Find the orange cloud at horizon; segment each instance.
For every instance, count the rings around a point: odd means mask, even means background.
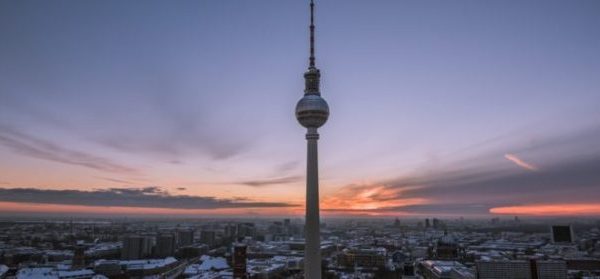
[[[355,185],[351,187],[345,187],[333,195],[324,198],[321,204],[322,209],[331,212],[338,212],[350,215],[384,215],[391,214],[384,211],[376,211],[382,209],[411,205],[415,205],[427,203],[427,199],[421,198],[403,198],[402,193],[403,189],[388,187],[384,185]],[[394,212],[393,215],[398,215],[398,212]]]
[[[583,216],[596,215],[600,215],[600,204],[542,204],[538,205],[528,205],[512,206],[491,208],[489,213],[496,214],[521,215],[544,216],[568,216],[579,215]]]

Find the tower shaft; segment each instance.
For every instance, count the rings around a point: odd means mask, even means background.
[[[320,88],[320,71],[315,64],[315,48],[314,1],[310,0],[310,27],[309,25],[310,36],[309,40],[310,44],[309,66],[304,75],[305,83],[304,97],[300,99],[296,106],[296,117],[300,124],[307,129],[306,137],[307,143],[306,205],[305,232],[305,244],[304,269],[305,279],[321,279],[320,219],[319,204],[318,148],[318,143],[319,135],[317,129],[326,123],[329,115],[329,108],[327,102],[321,97]]]
[[[307,166],[306,209],[305,240],[306,241],[304,262],[305,268],[305,278],[316,279],[321,279],[321,262],[320,239],[320,223],[319,200],[318,156],[318,143],[319,135],[316,128],[309,128],[306,135],[307,143]]]

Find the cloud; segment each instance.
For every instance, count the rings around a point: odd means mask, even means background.
[[[237,208],[264,208],[293,207],[297,205],[281,202],[260,202],[235,199],[221,199],[212,197],[181,195],[174,195],[158,187],[144,187],[142,188],[119,188],[97,189],[91,191],[71,190],[53,190],[30,188],[0,188],[0,201],[24,203],[56,204],[65,205],[77,205],[101,207],[126,207],[180,209],[214,209]]]
[[[234,184],[239,184],[254,187],[261,187],[273,185],[285,184],[294,183],[302,180],[302,176],[286,176],[288,177],[273,178],[269,179],[257,180],[253,180],[234,182]]]
[[[412,204],[399,206],[385,207],[381,207],[366,209],[340,208],[334,208],[322,209],[325,211],[330,212],[353,213],[387,214],[419,215],[487,215],[490,208],[496,206],[496,204],[479,204],[475,203],[471,204],[458,204],[435,203],[431,204]]]
[[[444,174],[439,175],[422,187],[404,191],[403,196],[408,197],[418,197],[425,196],[439,200],[449,200],[458,202],[479,201],[493,202],[498,200],[511,201],[515,203],[548,201],[559,202],[589,201],[591,197],[600,195],[600,156],[592,159],[580,159],[576,161],[563,162],[547,167],[544,171],[534,172],[509,172],[500,170],[494,175],[480,172],[476,169],[467,169],[462,171],[460,175],[446,180]]]
[[[348,185],[332,195],[324,197],[325,205],[324,210],[357,213],[377,213],[432,214],[475,215],[500,213],[500,209],[525,209],[520,207],[541,204],[550,206],[570,204],[572,208],[579,208],[574,205],[598,204],[597,198],[600,194],[600,144],[600,129],[592,129],[582,133],[577,133],[539,140],[524,146],[501,147],[500,149],[518,150],[519,154],[544,162],[544,168],[540,169],[521,160],[513,154],[496,151],[455,162],[441,168],[362,185]],[[505,163],[499,159],[503,154],[509,155],[508,159],[526,169],[535,171],[522,171],[516,168],[507,168]],[[573,210],[568,214],[575,214],[579,211]]]
[[[296,160],[294,160],[292,161],[286,162],[281,164],[276,167],[276,172],[278,173],[287,172],[295,169],[300,165],[300,161]]]
[[[98,177],[97,175],[96,179],[97,178],[108,181],[119,183],[131,185],[132,184],[138,184],[129,180],[115,178],[105,177]]]
[[[53,133],[59,133],[123,153],[154,159],[173,164],[180,164],[198,156],[219,160],[231,158],[248,150],[254,141],[257,125],[237,125],[240,118],[257,117],[258,114],[232,108],[236,103],[222,101],[231,95],[217,94],[210,94],[190,85],[188,80],[166,69],[160,63],[154,67],[143,66],[124,75],[116,75],[108,83],[97,75],[86,77],[77,75],[85,81],[86,98],[81,98],[81,90],[74,90],[67,85],[73,82],[46,81],[44,77],[56,73],[45,73],[33,75],[36,91],[25,94],[8,86],[0,104],[0,122],[17,127],[26,127],[31,130],[39,128],[51,128]],[[2,115],[9,119],[17,121],[3,121]],[[113,69],[109,69],[110,74],[115,74]],[[38,88],[43,83],[44,91]],[[71,117],[64,117],[67,113]]]
[[[512,154],[508,153],[510,154],[505,154],[504,157],[508,160],[525,169],[532,171],[537,171],[538,169],[538,167],[524,161],[516,156],[517,155]]]
[[[22,133],[14,129],[3,126],[0,126],[0,143],[17,153],[31,157],[65,164],[74,165],[107,172],[127,174],[133,174],[138,173],[138,170],[112,161],[106,158],[84,152],[73,150],[39,138]]]
[[[342,188],[334,194],[324,198],[322,204],[322,208],[327,211],[341,211],[354,212],[359,211],[382,212],[378,209],[387,208],[426,203],[426,199],[420,198],[403,198],[402,193],[405,189],[401,188],[389,187],[386,185],[361,184],[359,185],[352,185]]]
[[[127,119],[127,125],[112,125],[109,132],[89,130],[86,126],[80,127],[79,131],[87,136],[90,140],[107,147],[123,152],[157,158],[176,164],[184,163],[187,158],[199,155],[216,160],[223,160],[228,159],[247,151],[253,142],[254,134],[249,125],[238,125],[236,116],[238,112],[230,108],[223,109],[228,104],[214,100],[222,97],[211,94],[198,94],[197,88],[188,88],[179,76],[163,69],[157,69],[146,72],[152,81],[144,83],[139,91],[127,93],[114,99],[129,98],[134,99],[140,109],[133,114],[129,105],[110,102],[113,115],[105,115],[101,122],[108,123],[122,119]],[[231,129],[232,125],[237,125],[235,129]],[[132,125],[137,129],[131,129]]]

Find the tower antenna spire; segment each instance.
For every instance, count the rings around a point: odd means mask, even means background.
[[[314,33],[315,29],[314,20],[314,1],[312,0],[310,2],[310,11],[311,15],[310,20],[310,50],[309,65],[312,69],[313,68],[315,67],[315,38]]]

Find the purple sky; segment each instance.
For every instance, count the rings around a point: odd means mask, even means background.
[[[308,1],[99,1],[24,1],[0,1],[0,186],[6,202],[25,187],[51,192],[64,189],[87,191],[96,189],[160,187],[169,197],[186,195],[221,199],[227,205],[236,201],[303,204],[305,151],[304,132],[293,116],[295,104],[303,92],[303,73],[307,65]],[[600,1],[399,1],[317,0],[317,64],[322,72],[322,93],[331,106],[331,118],[321,130],[320,157],[323,201],[333,210],[353,209],[335,198],[366,189],[377,189],[391,204],[369,191],[363,209],[426,215],[455,209],[458,214],[480,213],[497,206],[548,203],[599,203],[589,198],[600,193]],[[71,204],[43,194],[21,202]],[[471,205],[484,211],[468,211]]]

